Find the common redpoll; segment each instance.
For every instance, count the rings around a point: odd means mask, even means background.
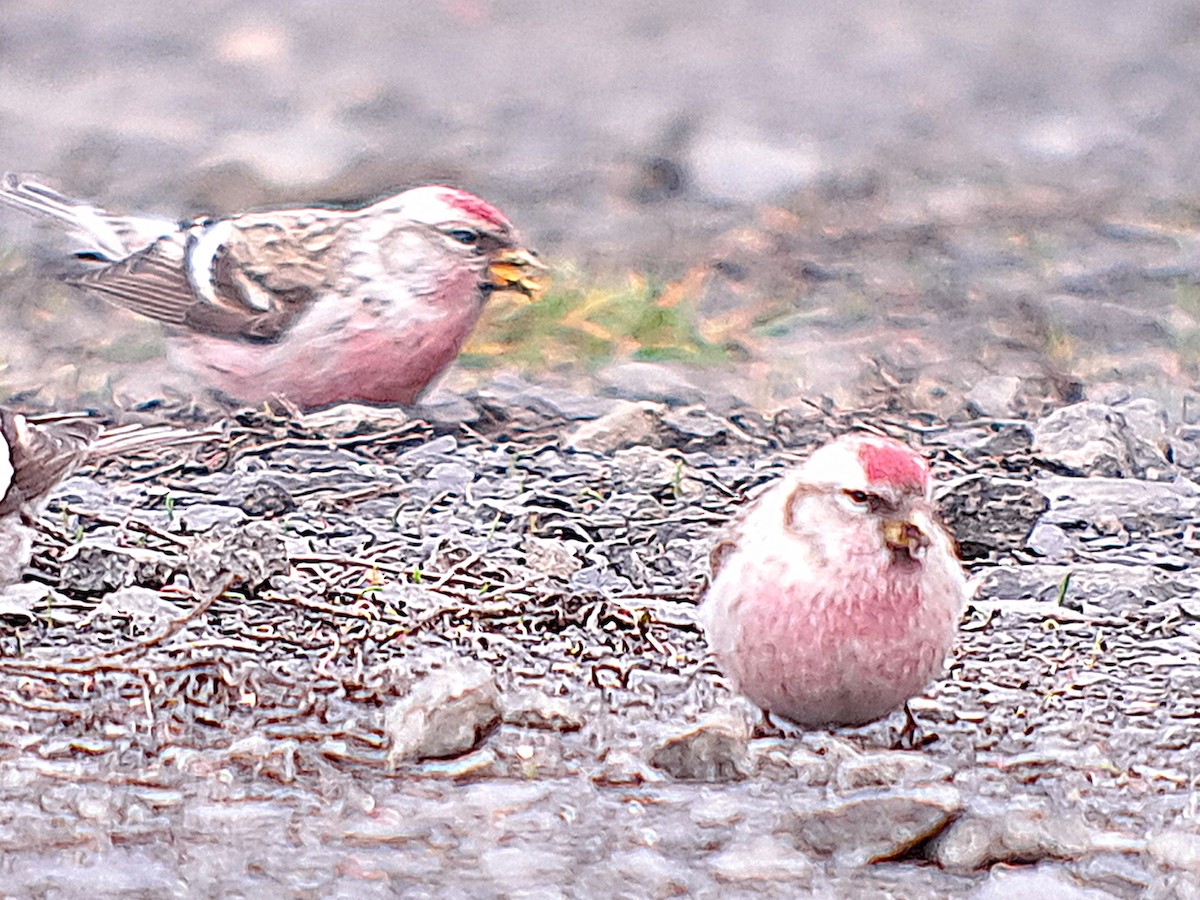
[[[193,432],[168,426],[147,426],[131,425],[105,429],[94,420],[78,415],[29,417],[0,406],[0,588],[19,580],[30,558],[33,533],[31,525],[42,503],[62,479],[82,463],[145,448],[198,442],[217,436],[215,431]]]
[[[764,709],[804,726],[862,724],[886,715],[923,690],[939,673],[954,640],[967,595],[966,581],[950,535],[939,523],[931,500],[930,472],[921,455],[894,439],[862,433],[847,435],[823,447],[754,502],[730,534],[712,550],[714,576],[701,610],[707,638],[720,666],[736,688]]]
[[[55,221],[78,243],[73,255],[85,269],[65,280],[172,327],[171,361],[238,401],[257,402],[279,394],[307,409],[344,401],[409,404],[458,354],[492,292],[508,290],[535,297],[544,285],[545,268],[533,253],[519,246],[510,222],[496,208],[467,192],[444,186],[417,187],[357,209],[316,207],[253,212],[226,218],[200,218],[183,224],[155,217],[115,216],[10,173],[0,183],[0,201]]]

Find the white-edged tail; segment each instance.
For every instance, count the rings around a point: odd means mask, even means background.
[[[160,238],[178,230],[178,223],[166,219],[136,216],[114,216],[84,201],[69,198],[32,178],[8,172],[0,181],[0,201],[35,216],[56,221],[77,244],[72,253],[81,260],[108,263],[119,261],[147,247]]]
[[[188,446],[221,438],[222,434],[220,427],[211,427],[200,431],[166,425],[145,426],[135,423],[104,429],[89,446],[87,456],[91,460],[98,460],[151,449]]]

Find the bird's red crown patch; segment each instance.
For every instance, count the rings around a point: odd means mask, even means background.
[[[443,190],[443,199],[449,204],[472,218],[480,219],[498,227],[509,227],[509,221],[498,209],[480,198],[468,192],[446,186]]]
[[[929,477],[928,469],[922,458],[905,445],[890,441],[867,441],[859,447],[857,455],[869,482],[904,488],[914,488],[924,491],[927,486]]]

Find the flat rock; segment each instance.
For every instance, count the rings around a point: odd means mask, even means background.
[[[998,862],[1014,864],[1030,864],[1047,858],[1076,859],[1090,852],[1095,842],[1093,830],[1077,815],[1052,813],[1042,808],[1011,807],[988,814],[970,813],[961,817],[930,842],[926,852],[929,858],[944,868],[955,871],[977,870]]]
[[[682,405],[704,402],[707,394],[677,370],[643,362],[624,362],[606,366],[597,373],[597,379],[606,394],[629,401],[650,401],[672,405]]]
[[[1068,475],[1099,475],[1117,477],[1159,477],[1172,468],[1165,455],[1165,447],[1159,445],[1160,431],[1158,423],[1141,434],[1131,426],[1129,419],[1117,408],[1090,401],[1085,401],[1055,410],[1034,426],[1034,451],[1040,458]],[[1130,409],[1135,423],[1157,423],[1159,418],[1144,404]]]
[[[1064,867],[1042,865],[1032,869],[1013,869],[997,868],[980,887],[968,895],[970,900],[1039,900],[1043,898],[1058,900],[1115,900],[1119,896],[1100,889],[1081,885]]]
[[[951,780],[953,770],[947,766],[929,759],[917,753],[899,752],[880,752],[844,759],[837,767],[834,774],[834,784],[837,791],[847,793],[866,788],[907,787]]]
[[[943,829],[962,810],[963,802],[958,791],[946,784],[915,789],[893,790],[869,790],[794,812],[788,827],[800,847],[823,856],[831,856],[840,864],[855,866],[896,858]]]
[[[1069,609],[1078,610],[1098,609],[1108,611],[1140,609],[1155,601],[1191,596],[1196,589],[1193,579],[1145,566],[1136,566],[1114,563],[1092,563],[1084,567],[1066,564],[1054,565],[1049,564],[995,567],[984,571],[980,577],[976,596],[983,601],[1003,603],[1029,601],[1052,604],[1058,603],[1061,594],[1063,605]]]
[[[793,889],[801,889],[811,884],[814,870],[813,863],[793,846],[769,835],[743,836],[709,860],[710,871],[717,880],[725,883],[744,884],[784,881]]]
[[[1172,481],[1145,481],[1133,479],[1100,477],[1080,478],[1049,476],[1033,482],[1049,502],[1049,507],[1040,521],[1078,529],[1113,519],[1136,528],[1145,527],[1155,530],[1175,527],[1194,520],[1200,507],[1200,486],[1188,479],[1178,478]]]

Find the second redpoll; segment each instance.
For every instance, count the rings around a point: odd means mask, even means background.
[[[900,707],[937,677],[954,642],[968,589],[952,538],[938,521],[931,499],[931,475],[924,459],[900,441],[868,434],[852,434],[829,443],[755,501],[729,535],[713,551],[714,576],[700,612],[715,659],[736,688],[763,708],[803,726],[864,724]]]

